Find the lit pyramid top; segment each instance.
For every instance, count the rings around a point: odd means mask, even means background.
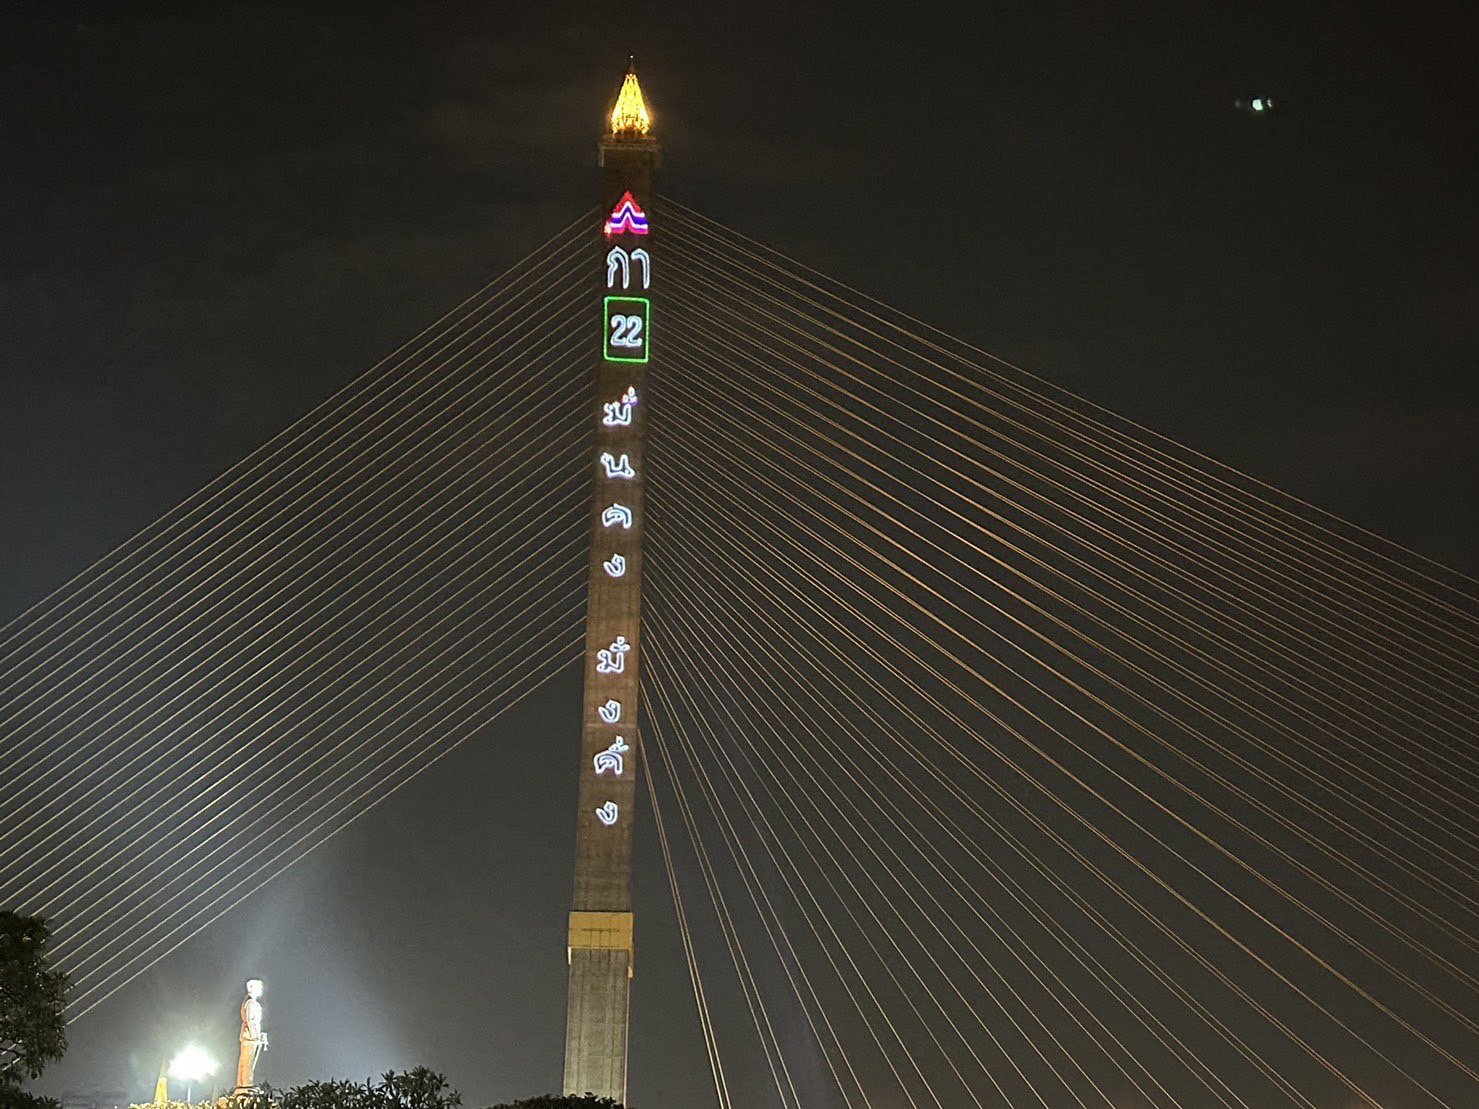
[[[651,117],[633,67],[630,63],[610,116],[611,132],[616,137],[647,137],[651,129]]]

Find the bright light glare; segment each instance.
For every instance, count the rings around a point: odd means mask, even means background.
[[[215,1073],[218,1065],[203,1049],[196,1045],[189,1045],[179,1052],[170,1063],[168,1072],[170,1077],[187,1082],[196,1082]]]

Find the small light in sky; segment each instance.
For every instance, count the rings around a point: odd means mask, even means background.
[[[1254,95],[1235,99],[1235,105],[1240,109],[1252,115],[1268,115],[1274,111],[1275,105],[1274,99],[1266,95]]]

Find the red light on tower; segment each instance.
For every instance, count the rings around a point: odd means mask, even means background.
[[[614,238],[622,234],[629,234],[644,236],[648,234],[648,225],[646,215],[636,201],[631,192],[626,191],[604,225],[604,232],[607,238]]]

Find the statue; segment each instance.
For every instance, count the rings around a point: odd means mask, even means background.
[[[263,992],[263,982],[258,979],[249,979],[246,984],[246,995],[240,1008],[241,1024],[239,1036],[240,1050],[237,1074],[237,1092],[242,1093],[255,1089],[254,1070],[260,1054],[268,1045],[268,1040],[262,1029],[263,1008],[260,999]]]

